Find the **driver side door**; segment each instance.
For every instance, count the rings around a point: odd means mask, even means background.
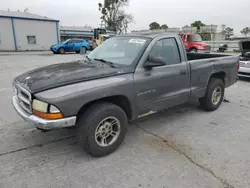
[[[135,94],[137,109],[139,115],[144,114],[151,113],[163,110],[183,103],[187,101],[189,97],[190,91],[190,77],[189,72],[188,65],[184,60],[182,61],[177,43],[175,38],[165,38],[157,41],[150,51],[149,56],[158,57],[162,57],[166,61],[166,65],[147,69],[143,67],[137,67],[137,68],[134,74],[134,82]]]
[[[72,40],[68,41],[65,45],[65,52],[73,52],[75,47],[74,48],[75,42],[74,40]]]

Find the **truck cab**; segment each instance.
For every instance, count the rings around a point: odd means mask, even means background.
[[[185,48],[187,52],[209,52],[210,50],[210,46],[202,41],[202,39],[200,35],[198,34],[189,34],[185,33],[180,35]]]

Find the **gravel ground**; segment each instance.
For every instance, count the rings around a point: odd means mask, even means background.
[[[192,101],[186,105],[174,108],[137,121],[130,124],[127,136],[124,143],[115,153],[103,158],[94,158],[87,155],[76,142],[74,129],[63,129],[43,133],[28,125],[17,115],[11,105],[12,88],[11,83],[14,77],[30,69],[54,63],[64,62],[77,59],[81,59],[81,55],[74,54],[62,55],[55,55],[47,53],[40,53],[0,54],[0,159],[0,188],[6,188],[14,187],[18,188],[55,187],[72,187],[89,188],[102,187],[115,188],[120,187],[187,188],[218,188],[227,187],[243,188],[250,187],[250,149],[249,145],[250,139],[250,80],[241,80],[226,90],[226,100],[217,111],[208,113],[199,109],[197,101]]]

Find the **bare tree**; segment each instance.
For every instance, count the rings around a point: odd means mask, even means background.
[[[99,10],[100,11],[102,15],[101,18],[104,24],[106,29],[114,31],[118,34],[125,32],[127,32],[128,26],[129,23],[133,22],[133,17],[131,14],[127,14],[124,9],[124,7],[129,5],[129,0],[104,0],[104,3],[100,3],[98,4]]]
[[[247,36],[250,32],[250,28],[248,27],[246,27],[242,29],[241,33],[245,35],[246,38]]]

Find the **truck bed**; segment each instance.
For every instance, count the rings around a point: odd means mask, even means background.
[[[191,77],[191,90],[193,95],[197,97],[201,97],[205,92],[206,88],[208,84],[207,82],[211,75],[218,72],[224,74],[225,76],[225,87],[228,87],[234,84],[237,79],[237,75],[239,60],[239,55],[233,55],[210,53],[187,53],[187,56],[190,68],[190,72],[192,72]]]
[[[224,54],[214,53],[187,53],[187,57],[188,61],[197,60],[203,59],[214,58],[224,57],[233,56],[231,55]]]

